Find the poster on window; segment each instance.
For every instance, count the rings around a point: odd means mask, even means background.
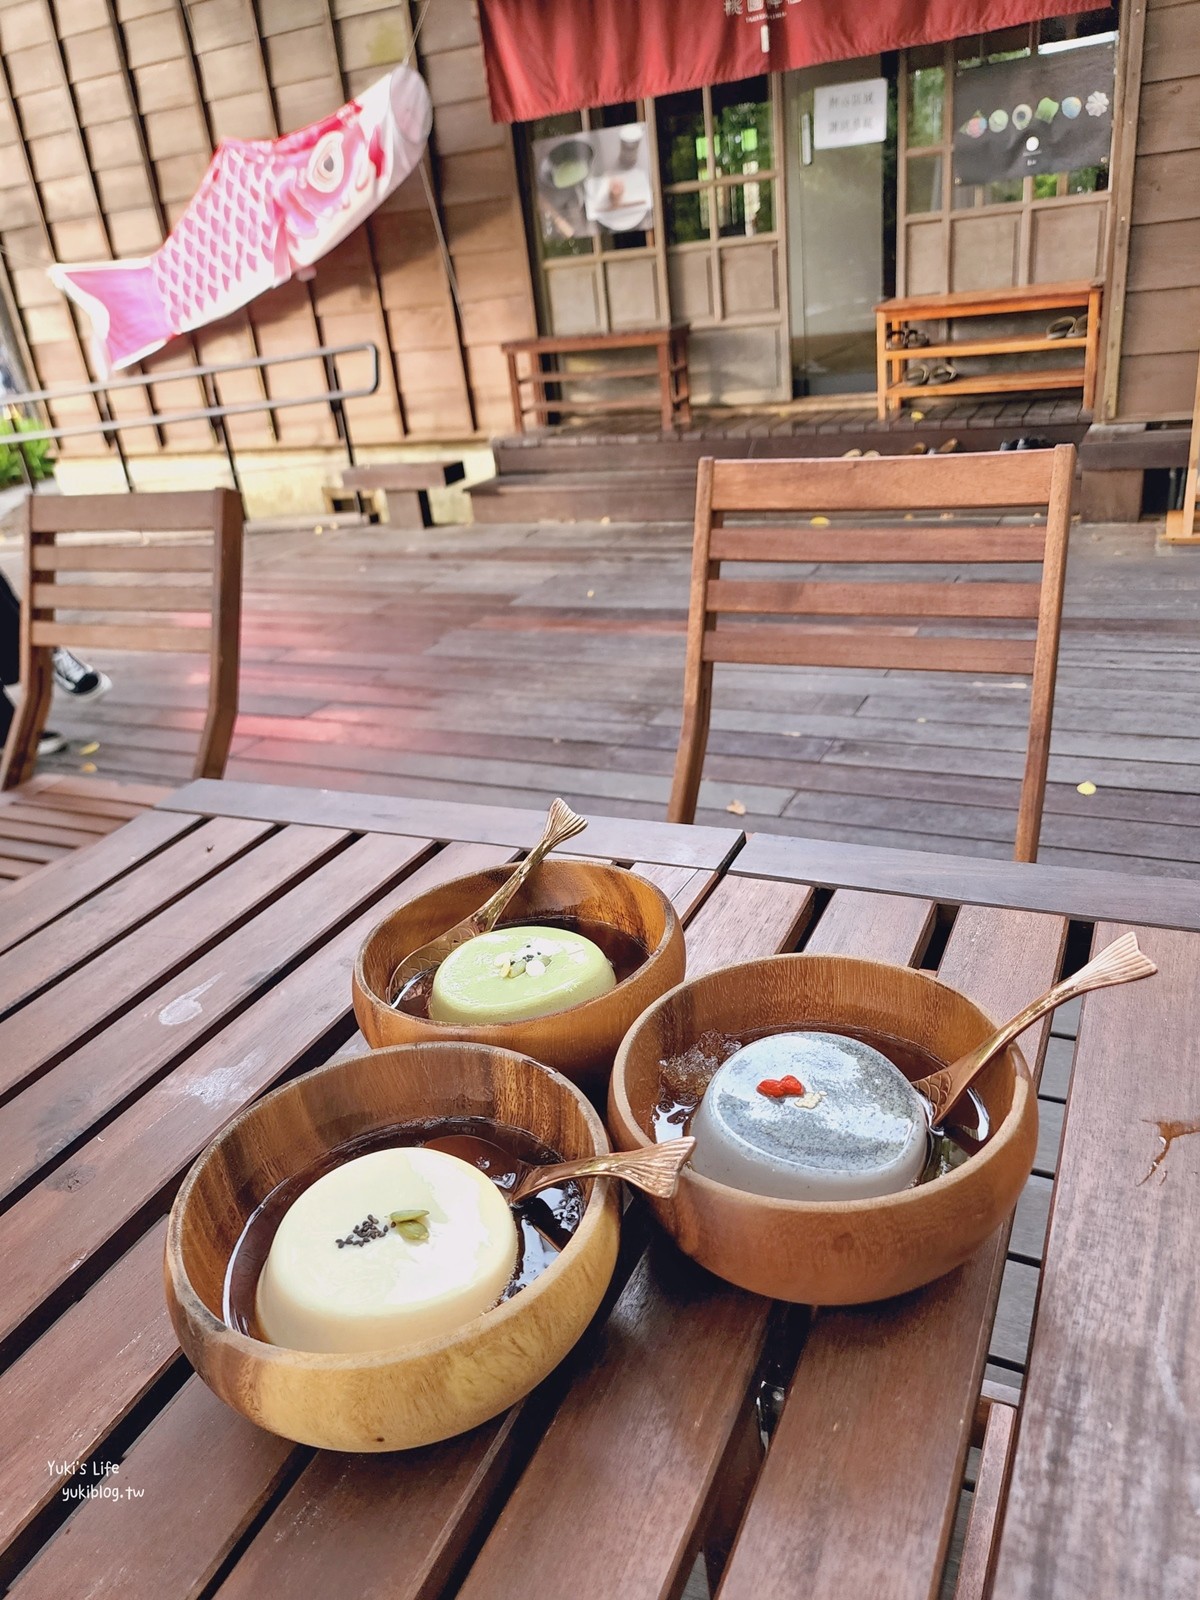
[[[979,185],[1044,173],[1066,172],[1095,165],[1108,158],[1112,135],[1112,102],[1114,83],[1114,46],[1105,44],[1014,59],[989,65],[960,69],[954,80],[953,172],[956,184]]]
[[[596,237],[603,229],[617,234],[651,227],[653,198],[646,123],[637,122],[615,127],[576,132],[536,141],[532,146],[539,218],[545,239]]]
[[[814,89],[813,144],[818,151],[885,141],[887,132],[888,88],[885,77],[834,85],[819,85]]]

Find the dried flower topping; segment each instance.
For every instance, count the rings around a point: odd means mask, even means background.
[[[756,1086],[759,1093],[771,1098],[783,1098],[791,1096],[804,1096],[807,1092],[806,1087],[793,1075],[789,1074],[780,1079],[764,1079]]]
[[[510,955],[498,955],[494,962],[499,977],[505,979],[522,976],[527,973],[532,977],[539,977],[543,976],[552,958],[536,941],[530,940],[515,952]]]

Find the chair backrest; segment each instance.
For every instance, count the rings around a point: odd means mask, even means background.
[[[26,554],[22,618],[21,663],[22,703],[15,716],[0,771],[0,789],[14,787],[31,777],[52,691],[52,651],[60,645],[84,654],[94,649],[204,653],[210,662],[207,712],[194,775],[217,778],[223,773],[237,712],[243,531],[244,519],[240,497],[229,488],[209,491],[87,495],[30,495],[23,506]],[[138,543],[129,536],[162,533],[199,536]]]
[[[693,821],[707,739],[714,662],[1032,675],[1029,739],[1016,833],[1016,860],[1036,859],[1047,768],[1075,457],[1073,446],[1025,452],[819,460],[700,460],[698,474],[682,730],[668,815],[671,821]],[[1040,581],[896,581],[891,571],[881,580],[842,582],[730,574],[730,568],[743,563],[838,563],[903,565],[1041,564]],[[1031,510],[1030,520],[975,519],[984,511],[1010,512]],[[858,519],[824,525],[825,514],[846,514]]]

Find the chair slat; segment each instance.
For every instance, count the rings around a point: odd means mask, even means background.
[[[714,463],[712,505],[713,511],[787,511],[811,504],[813,510],[914,510],[924,508],[1046,505],[1049,501],[1055,451],[1048,450],[1015,453],[824,460],[818,478],[811,460],[725,460]],[[993,470],[1002,461],[1003,471]]]
[[[1035,642],[970,636],[941,637],[903,636],[871,629],[820,630],[775,626],[725,626],[705,635],[702,660],[711,663],[743,663],[765,665],[826,666],[1017,675],[1028,675],[1033,669]]]
[[[124,494],[32,496],[29,505],[30,526],[34,533],[212,531],[215,516],[213,491],[200,490],[134,495]]]
[[[100,649],[208,653],[212,636],[211,626],[189,627],[173,624],[150,625],[127,623],[73,623],[34,621],[31,627],[31,641],[34,648],[64,646],[73,649]]]
[[[33,544],[32,565],[35,572],[86,571],[205,573],[211,579],[214,561],[211,541],[201,544],[170,543],[151,545],[124,544],[70,545]]]
[[[762,581],[718,579],[708,584],[706,605],[709,612],[736,613],[899,617],[1036,618],[1039,610],[1040,584],[975,582],[963,583],[858,583]]]
[[[996,563],[1040,563],[1045,556],[1045,527],[956,526],[947,524],[905,527],[853,528],[849,527],[799,528],[751,526],[714,528],[711,537],[710,559],[723,561],[829,563],[872,562],[933,564]]]
[[[97,611],[107,614],[126,612],[210,612],[211,606],[211,582],[198,584],[115,584],[33,583],[33,608],[41,610]]]

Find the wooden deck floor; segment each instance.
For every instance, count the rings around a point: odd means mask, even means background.
[[[266,781],[537,805],[561,791],[583,810],[662,817],[677,734],[690,531],[679,527],[579,525],[441,528],[415,533],[370,526],[249,536],[242,706],[228,775]],[[1023,682],[878,672],[827,672],[729,667],[718,669],[714,729],[698,821],[871,843],[1002,857],[1010,854],[1028,698]],[[1200,561],[1189,551],[1156,550],[1152,528],[1077,526],[1073,535],[1042,860],[1200,877]],[[53,721],[74,743],[46,768],[166,782],[186,780],[201,718],[203,667],[198,659],[104,656],[116,686],[107,700],[87,708],[55,703]],[[17,554],[6,546],[0,560],[13,573]]]

